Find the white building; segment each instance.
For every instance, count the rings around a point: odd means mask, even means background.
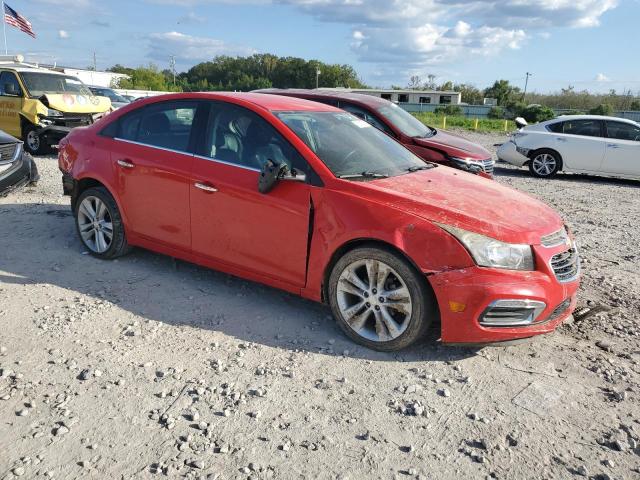
[[[120,80],[124,78],[128,78],[128,75],[118,73],[80,69],[65,67],[53,67],[54,70],[79,78],[84,83],[89,86],[110,87],[117,86]]]
[[[457,105],[461,103],[461,93],[453,91],[419,90],[404,89],[400,90],[390,89],[358,89],[336,88],[319,88],[318,90],[342,91],[347,92],[371,95],[379,97],[398,103],[421,104],[453,104]]]

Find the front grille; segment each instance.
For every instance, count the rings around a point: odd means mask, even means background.
[[[568,239],[568,235],[566,229],[562,228],[562,229],[547,235],[541,237],[541,244],[545,247],[549,248],[557,246],[566,243]]]
[[[572,299],[571,298],[567,298],[567,299],[557,306],[547,319],[547,321],[552,321],[558,318],[567,311],[571,304]]]
[[[493,159],[487,159],[482,161],[483,168],[484,172],[489,174],[493,174],[495,162]]]
[[[82,126],[87,126],[92,124],[92,118],[91,114],[78,114],[71,116],[65,116],[54,120],[55,125],[67,127],[72,128]]]
[[[579,275],[579,256],[576,248],[573,247],[552,257],[550,263],[552,269],[556,277],[559,282],[568,282],[574,280]]]
[[[15,143],[0,145],[0,164],[4,164],[11,163],[14,159],[14,158],[18,144]]]

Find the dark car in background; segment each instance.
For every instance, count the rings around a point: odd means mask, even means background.
[[[0,196],[4,196],[15,189],[27,184],[33,184],[37,182],[39,178],[37,168],[33,159],[28,153],[24,152],[23,143],[19,140],[0,130]]]
[[[370,95],[329,90],[279,89],[255,89],[254,93],[274,94],[302,98],[338,107],[366,121],[395,139],[423,159],[480,175],[489,178],[493,177],[494,161],[490,152],[481,146],[445,131],[425,125],[409,113],[394,103],[384,99]]]
[[[94,95],[99,96],[106,97],[110,99],[112,106],[116,109],[126,105],[132,101],[119,94],[114,90],[110,88],[105,87],[93,86],[89,86],[89,88]]]

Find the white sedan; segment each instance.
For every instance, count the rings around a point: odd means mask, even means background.
[[[524,127],[512,135],[508,142],[500,146],[497,153],[498,159],[517,166],[527,165],[534,176],[541,177],[551,177],[560,171],[601,175],[633,179],[640,179],[640,124],[633,121],[615,117],[588,115],[559,116],[555,119]]]

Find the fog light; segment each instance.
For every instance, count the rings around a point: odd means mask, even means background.
[[[459,313],[464,312],[466,308],[466,304],[458,302],[453,301],[449,301],[449,306],[451,311],[455,313]]]
[[[508,300],[499,300],[490,304],[480,317],[479,322],[482,326],[491,327],[514,327],[530,325],[535,322],[547,306],[544,302],[532,300],[510,299]]]

